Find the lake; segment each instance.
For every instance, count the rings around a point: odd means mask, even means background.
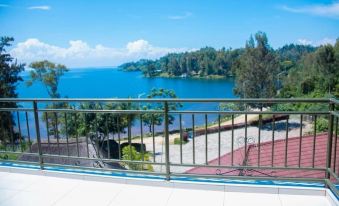
[[[72,69],[60,78],[59,89],[62,96],[66,96],[72,98],[112,98],[117,97],[121,98],[126,97],[130,97],[137,98],[139,94],[147,94],[153,88],[173,89],[179,98],[230,98],[234,97],[232,92],[234,84],[233,79],[219,79],[215,80],[197,79],[169,78],[146,78],[139,72],[125,72],[112,68],[90,68],[86,69]],[[31,87],[27,87],[23,81],[18,87],[19,97],[32,97],[37,98],[49,96],[42,84],[38,83],[35,84]],[[30,74],[26,71],[22,73],[22,77],[27,80]],[[146,95],[140,96],[145,97]]]
[[[61,77],[59,84],[59,91],[62,97],[77,98],[124,98],[129,97],[136,98],[140,97],[145,98],[152,88],[161,88],[174,90],[176,94],[179,98],[231,98],[236,97],[233,95],[234,79],[219,79],[215,80],[201,79],[166,78],[144,78],[141,72],[124,72],[114,68],[87,68],[85,69],[72,69]],[[49,97],[43,85],[38,82],[34,83],[32,87],[27,87],[25,82],[20,82],[17,89],[20,98],[44,98]],[[218,108],[218,104],[214,103],[211,104],[201,103],[199,104],[184,104],[182,109],[189,110],[214,110]],[[192,125],[192,119],[190,115],[183,115],[183,126],[188,127]],[[198,115],[195,120],[196,125],[204,124],[204,119]],[[29,78],[29,73],[26,71],[21,74],[25,81]],[[216,119],[216,115],[209,115],[209,122]],[[178,128],[178,123],[176,120],[170,129]],[[138,133],[139,127],[134,126],[132,133]],[[32,123],[34,118],[31,114],[29,118]],[[44,127],[41,127],[42,133],[46,133]],[[163,127],[159,127],[155,130],[161,131]],[[20,119],[24,122],[24,116]],[[136,121],[135,125],[139,125]],[[26,131],[23,126],[23,131]]]

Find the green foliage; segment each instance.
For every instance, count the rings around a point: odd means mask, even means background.
[[[6,160],[17,160],[19,156],[18,154],[7,153],[3,153],[1,154],[0,155],[0,161],[1,159]]]
[[[286,45],[277,50],[277,54],[279,55],[281,62],[284,62],[287,67],[287,68],[298,62],[303,56],[316,50],[316,48],[310,45],[302,45],[288,44],[290,45]]]
[[[57,64],[53,63],[46,60],[42,61],[40,61],[31,63],[30,66],[33,70],[30,73],[30,79],[26,82],[27,86],[31,86],[35,81],[39,81],[40,82],[44,85],[48,93],[51,98],[60,98],[60,94],[58,92],[58,86],[60,78],[64,73],[68,71],[68,70],[65,65]]]
[[[129,145],[125,147],[124,147],[122,151],[122,158],[123,160],[142,161],[143,159],[141,158],[143,157],[144,158],[144,161],[149,161],[150,156],[148,152],[147,154],[146,151],[143,156],[142,155],[142,153],[138,152],[135,148],[134,146],[129,146]],[[148,164],[130,163],[125,163],[126,167],[127,165],[129,169],[134,170],[144,170],[153,171],[153,169],[152,165]]]
[[[144,125],[149,127],[149,132],[153,131],[152,130],[152,123],[154,123],[154,125],[160,125],[163,123],[164,119],[164,115],[161,113],[156,113],[152,114],[148,113],[142,114],[142,118]],[[153,88],[147,98],[177,98],[177,97],[174,91],[160,88],[160,89]],[[158,103],[149,103],[144,105],[140,105],[143,110],[164,110],[164,103],[160,102]],[[168,108],[170,111],[177,110],[177,108],[183,107],[182,106],[182,104],[178,103],[169,102],[168,104]],[[169,115],[169,124],[172,124],[174,120],[175,119],[173,115]]]
[[[273,105],[271,109],[275,111],[328,111],[328,105],[319,103],[293,103],[295,104],[288,103],[284,103],[282,104],[277,104]],[[312,93],[305,95],[303,95],[303,97],[308,98],[315,98],[328,97],[327,95],[319,91],[313,91]]]
[[[1,37],[0,40],[0,98],[16,98],[18,95],[16,91],[17,84],[23,79],[19,75],[20,72],[24,70],[24,64],[18,64],[11,56],[6,50],[6,47],[10,46],[12,41],[14,41],[14,39],[10,37]],[[9,112],[1,112],[0,117],[0,142],[6,142],[10,140],[11,126],[15,126],[15,122],[11,113]],[[13,108],[17,107],[16,103],[10,102],[12,103],[6,102],[0,102],[0,108]],[[13,135],[16,137],[18,135]]]
[[[332,45],[324,45],[317,50],[316,61],[317,65],[319,69],[319,74],[321,75],[321,79],[323,79],[323,83],[325,88],[327,86],[329,94],[332,91],[336,84],[339,80],[339,70],[336,66],[336,60],[338,63],[339,59],[336,59],[335,51]]]
[[[206,47],[196,51],[180,53],[171,53],[154,61],[143,59],[139,61],[126,63],[119,67],[125,71],[142,71],[146,77],[191,77],[208,78],[231,77],[235,76],[236,82],[234,93],[241,97],[266,98],[279,97],[286,98],[310,96],[308,95],[317,93],[323,98],[326,93],[330,93],[330,97],[339,97],[339,43],[338,39],[334,46],[330,45],[315,47],[308,45],[302,45],[290,44],[274,50],[269,46],[266,34],[262,32],[257,32],[254,37],[250,37],[244,48],[236,49],[224,49],[217,50],[211,47]]]
[[[300,60],[295,63],[288,71],[288,75],[283,80],[283,87],[280,92],[279,97],[287,98],[296,97],[339,97],[339,39],[334,46],[330,45],[324,45],[318,48],[312,52],[306,53],[302,56]]]
[[[41,82],[45,87],[48,94],[51,98],[60,98],[61,96],[58,91],[58,88],[60,77],[69,70],[64,65],[58,64],[45,60],[41,61],[34,62],[29,65],[32,69],[30,72],[30,79],[26,81],[26,86],[32,86],[34,82]],[[50,126],[47,132],[57,138],[60,132],[58,127],[61,119],[63,118],[62,114],[58,113],[46,113],[46,111],[43,115],[43,120]],[[45,106],[50,109],[56,109],[67,108],[69,104],[63,103],[54,103],[50,105]]]
[[[319,132],[324,132],[328,130],[328,120],[324,118],[318,118],[316,122],[316,131]]]
[[[220,103],[219,105],[219,109],[222,111],[240,111],[244,109],[244,105],[243,104],[231,103]]]
[[[107,134],[120,132],[121,133],[125,132],[125,129],[128,125],[128,121],[130,121],[132,125],[135,118],[135,114],[125,114],[103,113],[71,113],[66,116],[67,122],[67,128],[65,122],[65,118],[61,119],[62,127],[61,132],[66,135],[66,129],[67,129],[67,134],[71,137],[81,136],[85,136],[91,133],[97,135],[106,136]],[[129,103],[98,103],[90,102],[88,103],[83,103],[78,106],[74,106],[70,107],[71,109],[84,110],[132,110],[135,106]]]
[[[274,53],[273,49],[269,46],[268,41],[266,34],[262,32],[255,33],[255,42],[252,36],[246,44],[245,52],[238,60],[235,67],[236,80],[236,84],[233,92],[243,98],[270,98],[275,96],[276,92],[276,76],[279,71],[279,63],[277,55]]]
[[[125,71],[143,71],[144,76],[148,77],[163,76],[171,77],[172,76],[176,77],[180,76],[187,77],[197,77],[220,76],[228,77],[229,76],[233,76],[232,65],[235,61],[242,53],[244,49],[237,49],[235,50],[222,48],[221,50],[216,50],[210,47],[206,47],[201,49],[197,51],[180,53],[175,53],[169,54],[155,61],[142,59],[136,62],[132,62],[126,63],[121,65],[120,68]]]

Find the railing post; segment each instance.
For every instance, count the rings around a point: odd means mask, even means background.
[[[333,125],[334,119],[332,114],[331,113],[329,114],[328,129],[328,135],[327,150],[326,165],[326,169],[329,169],[331,168],[332,148],[333,130]],[[329,106],[330,113],[332,111],[334,110],[334,104],[331,102]],[[326,175],[326,179],[329,179],[330,177],[330,172],[327,170]]]
[[[41,169],[43,169],[43,159],[42,155],[41,140],[40,136],[39,119],[38,110],[37,106],[37,102],[35,101],[33,101],[34,116],[35,122],[36,135],[38,147],[39,163]]]
[[[170,180],[170,169],[169,152],[169,120],[168,111],[169,111],[168,107],[168,103],[166,100],[164,103],[164,129],[165,147],[165,156],[166,174],[166,180]]]

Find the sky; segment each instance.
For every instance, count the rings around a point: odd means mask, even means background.
[[[236,48],[243,47],[247,39],[258,31],[262,31],[267,34],[270,45],[276,49],[290,43],[301,44],[309,44],[317,46],[328,43],[333,44],[339,36],[339,1],[301,0],[273,0],[162,0],[56,0],[0,0],[0,36],[11,36],[16,39],[8,50],[20,62],[28,63],[45,59],[64,64],[70,68],[85,67],[116,66],[124,62],[133,61],[143,58],[155,59],[172,52],[192,51],[209,45],[218,49],[223,47],[230,48]]]

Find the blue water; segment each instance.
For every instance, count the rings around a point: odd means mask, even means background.
[[[125,72],[112,68],[95,68],[91,69],[72,69],[60,78],[59,91],[63,97],[78,98],[110,98],[117,97],[121,98],[126,97],[132,97],[137,98],[139,94],[145,93],[147,94],[153,88],[162,88],[174,90],[178,97],[183,98],[230,98],[234,97],[232,92],[234,84],[232,79],[211,80],[195,79],[169,78],[144,78],[140,72]],[[19,97],[48,97],[48,94],[42,84],[38,83],[35,84],[31,87],[27,87],[23,81],[18,87]],[[28,72],[22,72],[23,80],[27,80],[29,76]],[[146,95],[140,96],[145,97]]]
[[[84,69],[72,69],[61,77],[59,84],[59,92],[62,97],[77,98],[125,98],[129,97],[134,98],[145,98],[152,88],[161,88],[174,90],[178,98],[230,98],[234,97],[233,92],[234,83],[233,79],[220,79],[216,80],[196,79],[168,78],[146,78],[139,72],[125,72],[112,68],[88,68]],[[29,80],[29,72],[26,71],[21,74],[24,80],[19,84],[17,90],[20,98],[45,98],[49,97],[45,87],[40,82],[35,82],[31,87],[27,87],[25,81]],[[218,110],[218,103],[200,103],[198,104],[183,104],[182,110]],[[192,119],[191,115],[183,115],[183,127],[192,127]],[[204,123],[204,117],[201,115],[196,115],[195,120],[195,125],[200,125]],[[137,134],[140,132],[139,122],[137,120],[132,128],[132,133]],[[26,133],[24,113],[20,114],[22,125],[22,131]],[[179,121],[177,115],[174,124],[170,126],[170,129],[178,129]],[[208,115],[208,122],[216,120],[216,115]],[[43,125],[41,129],[42,135],[45,136],[46,130]],[[158,131],[163,131],[162,125],[154,128]],[[29,121],[33,123],[33,114],[29,114]],[[32,124],[32,135],[36,135]],[[147,126],[143,129],[147,132]],[[28,107],[31,107],[30,102]]]

